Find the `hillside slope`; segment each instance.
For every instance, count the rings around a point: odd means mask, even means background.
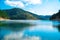
[[[60,21],[60,9],[59,12],[55,14],[50,17],[50,20],[55,20]]]
[[[38,16],[38,15],[32,13],[21,9],[19,8],[12,8],[14,9],[4,10],[0,10],[0,16],[1,18],[5,18],[13,20],[35,20],[39,19]]]

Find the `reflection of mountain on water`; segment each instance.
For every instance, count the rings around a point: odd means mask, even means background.
[[[57,28],[56,29],[53,27],[55,24],[57,24],[56,26],[58,26],[59,24],[59,23],[54,21],[54,22],[50,21],[49,20],[47,21],[46,20],[44,21],[44,20],[31,20],[31,21],[30,20],[24,20],[24,21],[19,20],[19,21],[5,21],[5,23],[4,23],[4,21],[3,22],[2,21],[0,23],[9,24],[5,26],[5,25],[0,24],[0,27],[3,27],[3,28],[1,28],[1,34],[0,34],[0,37],[1,39],[5,39],[6,40],[6,39],[9,40],[9,39],[15,39],[16,40],[16,39],[19,39],[19,40],[35,40],[35,39],[32,39],[30,38],[31,35],[31,37],[34,36],[35,37],[35,36],[38,36],[38,38],[41,38],[42,40],[45,40],[47,38],[47,40],[59,40],[60,39],[60,33],[59,33]],[[13,30],[12,32],[11,28],[14,29],[17,27],[19,30],[16,31],[16,30]],[[21,26],[22,30],[20,29],[20,26]],[[7,28],[8,26],[10,29]],[[30,24],[32,24],[31,26]],[[6,29],[4,27],[6,27]],[[26,27],[28,27],[27,29]],[[23,28],[25,28],[24,30]],[[15,24],[15,23],[17,23]],[[21,23],[23,23],[21,24]],[[25,25],[27,25],[25,26]],[[27,24],[26,23],[27,23]],[[54,24],[54,25],[53,24]],[[19,26],[20,25],[20,26]],[[22,26],[21,26],[22,25]],[[30,26],[29,25],[30,25]],[[20,30],[20,31],[19,31]],[[22,34],[23,34],[23,35]],[[21,35],[22,35],[22,36]],[[26,37],[27,36],[27,37]],[[52,39],[53,38],[53,39]]]
[[[53,23],[53,27],[57,28],[60,33],[60,22],[58,21],[54,21]]]
[[[60,25],[57,26],[57,27],[60,32]]]
[[[15,30],[21,30],[27,27],[32,26],[32,24],[27,22],[23,23],[25,22],[18,22],[14,21],[16,22],[10,21],[12,22],[7,21],[9,22],[4,21],[0,21],[0,28],[8,29],[13,30],[17,31]]]
[[[56,27],[60,33],[60,24],[56,26]]]

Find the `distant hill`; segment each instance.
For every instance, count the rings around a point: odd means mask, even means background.
[[[1,19],[5,19],[16,20],[49,20],[50,16],[48,15],[45,16],[41,15],[37,15],[33,13],[26,11],[20,8],[14,8],[12,9],[0,10],[0,21]]]
[[[50,17],[50,20],[55,20],[60,21],[60,9],[59,12],[58,12]]]
[[[5,12],[1,10],[0,11],[0,17],[4,18],[8,18],[8,14]]]
[[[46,16],[41,15],[39,16],[41,20],[49,20],[51,16],[52,15],[44,15]]]
[[[9,18],[8,14],[4,11],[0,10],[0,20],[4,20],[9,19]]]
[[[15,8],[11,9],[5,10],[0,10],[0,17],[5,19],[6,17],[6,19],[17,20],[31,20],[29,19],[34,20],[40,19],[38,17],[38,15],[32,13],[21,9],[19,8]]]

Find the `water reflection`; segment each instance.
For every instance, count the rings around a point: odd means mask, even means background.
[[[43,20],[19,20],[19,21],[0,21],[0,28],[1,30],[0,31],[1,33],[0,33],[0,38],[3,38],[4,40],[33,40],[34,39],[35,40],[36,39],[36,40],[39,40],[40,39],[40,40],[59,40],[60,39],[60,33],[58,32],[58,29],[59,29],[60,32],[60,23],[59,22],[56,22],[54,21],[52,22],[52,21],[43,21]],[[57,28],[59,28],[57,29]]]
[[[3,29],[7,28],[5,29],[15,30],[13,31],[19,30],[19,31],[24,29],[25,28],[30,27],[28,26],[33,26],[32,23],[26,22],[22,22],[10,21],[5,22],[7,21],[0,21],[0,28],[5,28]]]
[[[60,31],[60,21],[53,21],[55,22],[51,22],[53,23],[53,27],[58,29],[59,33]]]
[[[53,26],[58,29],[59,33],[60,31],[60,24],[56,26]]]
[[[57,27],[60,33],[60,25],[57,26]]]

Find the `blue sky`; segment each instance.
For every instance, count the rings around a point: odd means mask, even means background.
[[[27,11],[29,11],[38,15],[51,15],[55,13],[57,13],[60,8],[60,0],[0,0],[0,9],[9,9],[17,7],[15,8],[21,8]]]

